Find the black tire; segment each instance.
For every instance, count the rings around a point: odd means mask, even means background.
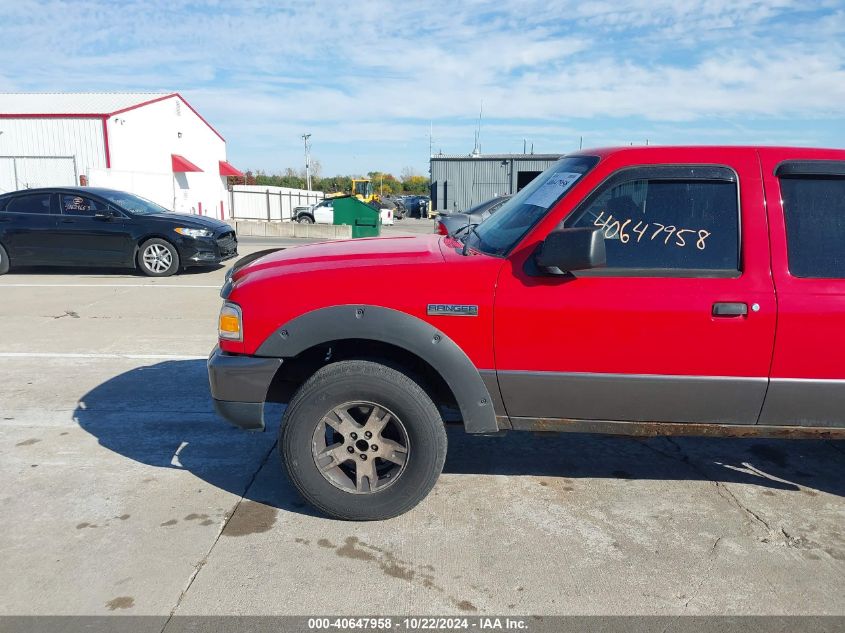
[[[137,259],[138,268],[146,275],[152,277],[166,277],[174,274],[180,269],[180,260],[179,255],[175,247],[164,239],[158,238],[152,238],[141,244],[138,250]]]
[[[4,247],[0,244],[0,275],[6,274],[9,270],[10,266],[10,261],[7,252]]]
[[[315,222],[314,218],[308,215],[303,214],[303,215],[298,216],[296,220],[298,222],[296,223],[309,224],[314,224]]]
[[[429,396],[413,379],[397,370],[375,362],[355,360],[337,362],[323,367],[308,379],[292,398],[285,413],[280,431],[279,450],[290,480],[307,501],[328,516],[339,519],[360,521],[388,519],[406,512],[415,506],[430,492],[442,471],[447,449],[447,439],[441,415]],[[340,488],[319,471],[313,440],[321,433],[319,428],[335,408],[341,408],[356,402],[371,403],[394,415],[395,421],[404,432],[407,448],[402,469],[384,488],[359,492]],[[343,466],[357,469],[356,453]],[[387,460],[379,459],[379,467],[398,468]],[[354,445],[341,438],[344,451],[355,450]],[[370,441],[376,443],[380,433]]]

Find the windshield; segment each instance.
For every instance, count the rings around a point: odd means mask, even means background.
[[[372,193],[372,183],[369,181],[355,181],[353,184],[354,189],[354,193],[355,193],[364,197],[369,197]]]
[[[172,213],[171,211],[149,200],[127,192],[113,191],[115,192],[97,192],[103,197],[117,206],[137,215],[143,215],[163,213]]]
[[[502,206],[494,215],[479,225],[476,230],[466,234],[465,240],[468,247],[494,256],[505,256],[545,214],[564,196],[566,192],[598,162],[598,158],[591,156],[575,156],[563,158],[537,177],[528,185]]]

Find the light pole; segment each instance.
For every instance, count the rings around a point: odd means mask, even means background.
[[[304,141],[306,180],[306,186],[307,190],[311,190],[310,156],[310,148],[309,139],[311,135],[310,133],[301,135]]]

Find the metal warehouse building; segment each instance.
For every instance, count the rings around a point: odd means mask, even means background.
[[[509,154],[487,155],[478,154],[466,156],[435,155],[430,158],[432,210],[437,211],[446,211],[465,210],[474,205],[499,195],[516,193],[548,167],[561,157],[557,154]]]
[[[228,217],[229,199],[226,176],[243,175],[226,161],[226,141],[179,93],[0,93],[0,192],[36,187],[86,185],[126,190],[147,198],[175,211]]]

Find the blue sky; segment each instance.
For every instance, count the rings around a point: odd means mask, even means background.
[[[430,128],[435,152],[464,155],[472,151],[479,108],[483,101],[481,148],[484,153],[522,152],[524,138],[539,154],[576,150],[583,135],[585,147],[613,144],[748,143],[845,147],[845,1],[738,0],[490,1],[372,2],[227,0],[209,2],[81,0],[73,1],[3,0],[0,13],[0,91],[179,91],[227,138],[230,161],[241,168],[274,172],[303,165],[301,133],[311,132],[312,153],[326,175],[410,169],[427,175]]]

